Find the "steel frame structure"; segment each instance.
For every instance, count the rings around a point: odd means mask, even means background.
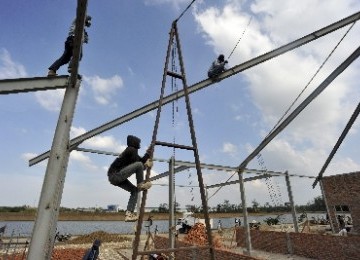
[[[78,69],[82,36],[87,8],[87,0],[78,0],[73,60],[72,72],[70,77],[65,76],[52,79],[44,78],[5,80],[0,80],[0,94],[8,94],[60,88],[66,88],[65,94],[53,140],[52,146],[50,150],[28,161],[30,166],[49,158],[47,166],[39,203],[37,216],[30,245],[28,260],[50,259],[55,235],[55,231],[68,162],[70,152],[75,149],[84,141],[92,137],[124,123],[177,99],[184,97],[199,90],[214,84],[212,80],[206,79],[177,92],[162,98],[162,102],[157,100],[134,111],[96,128],[82,135],[70,140],[69,135],[78,93],[80,86],[80,80],[78,76]],[[320,38],[360,19],[360,11],[341,20],[278,48],[227,70],[219,76],[219,80],[225,79],[252,67]],[[316,90],[295,109],[293,113],[280,124],[270,135],[266,137],[254,151],[236,168],[238,173],[241,193],[241,200],[245,202],[245,195],[243,174],[248,163],[278,134],[292,122],[311,101],[315,98],[360,55],[360,48],[357,48],[347,59],[322,82]],[[248,226],[246,222],[248,242],[247,243],[248,254],[251,250],[251,246]],[[244,202],[242,207],[247,208]]]

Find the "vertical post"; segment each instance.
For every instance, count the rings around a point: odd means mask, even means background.
[[[246,242],[247,253],[246,251],[245,253],[250,256],[251,254],[252,247],[251,244],[251,237],[249,225],[248,220],[248,215],[246,201],[244,183],[243,176],[243,172],[239,172],[238,174],[239,178],[240,188],[241,198],[243,210],[244,222],[245,232],[246,238],[245,242]]]
[[[330,227],[333,234],[334,233],[335,233],[334,225],[331,217],[330,211],[327,200],[323,185],[322,178],[319,179],[321,180],[319,180],[321,192],[325,203],[327,214],[329,218]],[[336,218],[336,213],[335,216]]]
[[[288,193],[290,203],[291,207],[292,213],[293,222],[295,231],[297,233],[299,232],[297,220],[296,215],[296,211],[293,198],[290,182],[289,177],[288,171],[285,172],[285,177]]]
[[[75,86],[69,85],[66,90],[55,133],[49,159],[47,166],[38,207],[37,214],[29,249],[28,260],[51,259],[53,245],[55,238],[57,221],[59,213],[61,199],[70,152],[69,149],[69,135],[77,98],[80,86],[80,80],[77,80]]]
[[[172,156],[169,162],[169,212],[170,210],[169,219],[169,247],[174,249],[175,245],[175,241],[174,222],[174,157]],[[168,259],[174,259],[174,252],[171,252],[169,256],[171,257]]]
[[[76,16],[76,25],[73,54],[73,70],[64,97],[55,132],[43,184],[37,212],[36,220],[33,230],[31,242],[29,248],[28,260],[47,260],[51,259],[52,251],[55,238],[57,222],[61,201],[67,167],[70,154],[69,142],[70,140],[70,130],[73,118],[81,81],[78,78],[78,67],[86,14],[87,4],[87,0],[78,0]]]

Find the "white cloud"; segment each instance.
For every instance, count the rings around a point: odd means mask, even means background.
[[[28,161],[33,158],[37,156],[39,154],[31,153],[25,153],[21,155],[21,158],[25,160],[26,161]]]
[[[223,143],[222,152],[233,156],[234,155],[237,153],[237,147],[233,144],[228,142],[224,142],[226,143]]]
[[[251,9],[255,14],[249,27],[230,61],[233,64],[237,64],[277,47],[336,21],[333,14],[335,6],[340,6],[336,15],[339,19],[349,15],[348,10],[354,10],[355,5],[360,6],[350,1],[345,1],[340,4],[338,0],[321,3],[310,1],[279,1],[271,4],[267,1],[259,0],[252,3]],[[308,45],[257,66],[243,73],[249,85],[250,97],[261,113],[268,130],[259,129],[259,133],[268,132],[289,106],[333,48],[340,38],[337,34],[331,41],[325,40]],[[344,114],[351,116],[354,100],[348,98],[355,91],[353,82],[357,82],[354,74],[355,68],[351,68],[337,79],[291,123],[281,136],[290,147],[299,146],[303,148],[291,150],[299,157],[302,153],[308,149],[318,152],[323,148],[331,146],[348,117],[344,120]],[[228,1],[223,8],[208,7],[204,10],[198,10],[195,14],[195,18],[202,33],[216,53],[230,53],[243,30],[247,25],[250,16],[242,9],[240,5],[236,5],[237,1]],[[301,101],[322,82],[329,73],[353,51],[353,46],[349,52],[344,51],[352,38],[351,37],[326,65],[300,100]],[[224,151],[231,151],[232,145],[224,146]],[[235,32],[240,32],[237,36]]]
[[[262,25],[273,41],[278,42],[285,43],[302,35],[309,33],[308,28],[318,29],[342,18],[349,14],[349,10],[359,10],[359,2],[353,1],[340,1],[336,0],[324,1],[310,1],[312,0],[298,1],[294,0],[270,2],[265,0],[255,0],[251,6],[251,10],[256,14],[262,17]],[[314,28],[313,25],[319,25],[319,28]],[[274,20],[279,21],[274,23]]]
[[[115,152],[119,152],[123,151],[126,147],[126,145],[123,145],[116,140],[116,138],[110,135],[106,135],[106,136],[102,135],[98,135],[91,138],[85,141],[84,144],[87,148],[92,148],[99,149],[105,151]],[[83,134],[86,133],[86,129],[85,129],[81,127],[76,127],[72,126],[71,129],[70,134],[71,138],[73,138]]]
[[[83,153],[84,152],[73,150],[70,154],[70,162],[76,162],[86,169],[94,172],[98,170],[98,167],[92,162],[90,158]]]
[[[11,78],[17,78],[26,77],[27,75],[26,71],[24,66],[12,60],[10,53],[5,49],[1,49],[0,54],[0,62],[1,60],[0,69],[0,78],[6,79]]]
[[[56,90],[46,91],[37,91],[35,94],[36,99],[43,108],[50,111],[56,111],[54,112],[60,111],[64,96],[65,90],[61,89],[54,89]]]
[[[90,85],[91,88],[94,94],[95,99],[98,104],[105,105],[109,104],[113,96],[117,91],[123,87],[123,81],[121,77],[117,75],[107,79],[102,78],[98,76],[84,77],[85,82]]]

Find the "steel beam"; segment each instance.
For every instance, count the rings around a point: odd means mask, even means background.
[[[308,43],[335,31],[360,19],[360,12],[357,13],[314,32],[276,49],[229,69],[219,76],[219,80],[221,80],[232,76],[278,56],[294,49]],[[70,142],[70,148],[73,149],[85,140],[102,133],[126,122],[158,108],[159,100],[158,100],[111,121],[103,125],[91,130],[84,134],[72,139]],[[206,79],[188,87],[188,93],[191,94],[195,92],[211,85],[217,83],[210,79]],[[184,90],[179,90],[179,91],[165,97],[163,99],[162,106],[180,98],[184,97]],[[49,157],[49,151],[48,151],[28,161],[30,166],[41,162]]]
[[[212,164],[208,164],[200,163],[201,168],[212,170],[222,171],[229,172],[236,172],[238,169],[238,167],[225,166]],[[263,170],[251,169],[245,169],[244,172],[246,173],[263,174],[267,174],[273,176],[285,176],[285,173],[276,171]],[[182,171],[189,168],[193,168],[196,166],[194,162],[175,160],[175,165],[180,167],[175,169],[176,172]],[[76,147],[74,150],[85,152],[108,155],[117,156],[121,153],[116,153],[92,149],[82,148]],[[297,174],[287,174],[292,177],[309,178],[317,178],[312,176]],[[153,161],[164,162],[168,163],[170,161],[167,159],[153,158]],[[159,178],[167,176],[168,172],[165,173],[161,173],[165,175],[160,177]],[[152,177],[151,180],[156,180],[152,178],[157,178],[160,174],[159,175]]]
[[[67,88],[69,76],[65,75],[61,76],[53,77],[40,77],[28,78],[8,79],[0,80],[0,94],[10,94],[36,91],[56,89],[63,88]]]

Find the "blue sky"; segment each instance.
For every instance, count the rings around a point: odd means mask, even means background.
[[[79,68],[83,78],[71,132],[73,138],[158,99],[160,92],[163,69],[171,24],[189,4],[191,0],[89,1],[88,12],[94,19],[88,31],[90,39],[83,49],[84,55]],[[197,139],[201,162],[235,167],[239,165],[263,139],[305,86],[348,28],[348,26],[322,38],[195,93],[190,96]],[[305,1],[286,0],[214,1],[196,1],[178,22],[178,26],[188,85],[204,80],[211,62],[222,52],[227,58],[245,29],[245,33],[230,59],[227,67],[232,67],[301,37],[350,15],[360,10],[360,2],[351,0]],[[48,150],[51,145],[64,91],[53,90],[34,93],[2,95],[0,105],[1,130],[0,169],[1,186],[0,193],[0,206],[26,205],[37,206],[45,172],[47,160],[29,168],[28,160]],[[358,86],[360,62],[356,61],[344,72],[280,134],[260,153],[268,170],[313,176],[317,175],[359,101],[360,93]],[[0,10],[1,31],[0,42],[0,79],[45,76],[49,65],[61,55],[69,27],[76,13],[76,1],[37,1],[3,0]],[[125,209],[129,194],[107,183],[106,170],[115,158],[104,155],[97,155],[72,151],[61,204],[65,207],[105,207],[109,204],[118,204]],[[155,118],[155,110],[106,132],[83,143],[80,147],[120,153],[125,147],[127,134],[134,134],[142,139],[141,155],[145,151],[151,139]],[[173,104],[178,110],[173,114],[171,105],[164,106],[161,116],[158,140],[188,145],[190,141],[185,105],[183,98]],[[358,171],[360,164],[358,155],[360,123],[356,122],[325,173],[329,175]],[[300,99],[304,100],[330,73],[358,47],[360,28],[356,23]],[[290,179],[296,204],[305,204],[320,194],[319,186],[312,190],[313,179],[294,177]],[[255,199],[262,205],[268,202],[272,204],[265,181],[257,180],[245,184],[247,200],[249,204]],[[227,199],[233,204],[240,204],[239,184],[223,188],[208,201],[213,207]],[[201,205],[199,189],[176,187],[176,198],[182,207],[188,204]],[[155,185],[148,194],[147,206],[157,206],[168,201],[168,187]],[[208,185],[224,182],[233,174],[224,172],[203,170],[204,183]],[[190,170],[176,175],[176,185],[197,184],[196,171]],[[284,177],[273,177],[272,182],[281,195],[281,202],[288,201]],[[155,158],[168,159],[173,155],[172,149],[156,147]],[[176,150],[175,159],[193,161],[192,152]],[[154,163],[153,175],[166,171],[168,167],[166,163]],[[262,169],[256,157],[247,168]],[[61,75],[68,74],[66,65],[57,72]],[[155,183],[165,184],[169,181],[165,178]],[[170,78],[166,93],[171,93]],[[179,80],[173,87],[182,88]],[[216,190],[209,190],[209,196]]]

